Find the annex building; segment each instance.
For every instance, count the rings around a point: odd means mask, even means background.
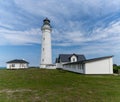
[[[29,66],[29,62],[28,62],[24,60],[18,59],[14,59],[16,60],[12,60],[5,63],[7,63],[7,69],[22,69],[30,67]]]
[[[74,72],[84,74],[113,74],[113,62],[112,57],[114,56],[108,56],[96,58],[90,59],[86,59],[84,55],[74,54],[60,54],[58,58],[56,60],[56,66],[57,68],[61,68],[61,69]]]

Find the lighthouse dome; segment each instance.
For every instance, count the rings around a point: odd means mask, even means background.
[[[47,18],[43,20],[43,27],[42,25],[41,30],[53,30],[51,29],[50,20]]]

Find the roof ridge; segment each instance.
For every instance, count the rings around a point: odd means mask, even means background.
[[[7,62],[5,63],[30,63],[22,59],[15,59]]]

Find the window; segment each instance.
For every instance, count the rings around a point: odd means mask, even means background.
[[[73,60],[74,63],[76,61],[74,57]]]
[[[44,47],[43,50],[44,52]]]
[[[20,64],[20,68],[25,68],[25,64]]]
[[[76,62],[77,61],[77,57],[74,55],[73,55],[70,60],[72,61],[70,62]]]
[[[42,62],[44,62],[44,59],[42,59]]]
[[[45,40],[45,38],[42,39]]]
[[[78,69],[81,69],[80,64],[78,64]]]
[[[82,70],[84,70],[84,64],[82,64]]]
[[[15,64],[10,65],[13,67],[15,67]]]

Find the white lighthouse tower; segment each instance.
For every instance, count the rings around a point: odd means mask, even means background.
[[[41,28],[42,33],[42,37],[41,41],[42,39],[41,53],[41,59],[40,68],[49,68],[52,64],[52,58],[51,43],[51,35],[52,29],[50,24],[50,20],[47,18],[43,20],[43,26]]]

